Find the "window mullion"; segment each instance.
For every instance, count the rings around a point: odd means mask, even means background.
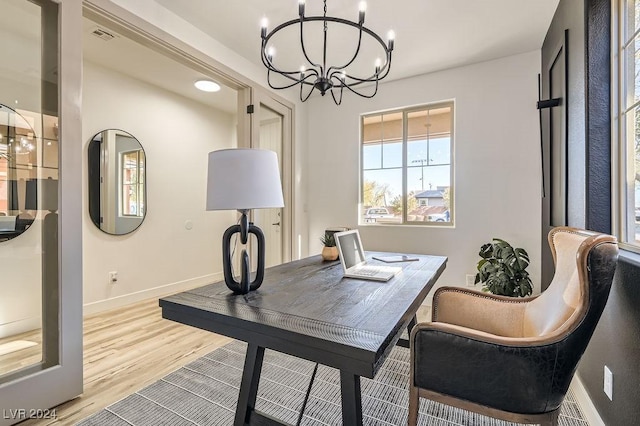
[[[408,148],[407,138],[408,132],[408,115],[407,111],[404,111],[402,117],[403,122],[402,126],[402,196],[403,207],[402,208],[402,223],[405,224],[407,223],[408,213],[408,190],[407,186],[408,174],[407,154]]]

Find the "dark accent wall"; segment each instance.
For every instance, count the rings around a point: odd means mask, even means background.
[[[585,49],[586,109],[586,197],[585,225],[587,229],[607,233],[611,233],[611,83],[611,54],[611,0],[590,0],[585,2],[585,37],[587,49]]]
[[[583,150],[585,177],[583,182],[571,181],[569,187],[584,185],[584,204],[569,201],[569,217],[581,212],[586,228],[603,232],[611,233],[611,108],[610,87],[611,27],[611,0],[561,0],[549,31],[558,31],[571,24],[570,37],[575,37],[575,16],[584,16],[584,75],[580,71],[580,67],[569,69],[569,87],[583,86],[584,98],[569,97],[569,108],[584,110],[585,137],[583,141],[570,140],[569,155],[580,155],[578,151]],[[620,259],[608,303],[591,341],[578,367],[578,372],[592,401],[606,425],[640,425],[640,255],[621,250]],[[603,391],[604,369],[605,364],[613,373],[613,401],[609,400]]]
[[[578,373],[592,401],[606,425],[640,425],[640,255],[622,251],[620,256],[614,281],[608,303],[592,338],[591,342],[580,363]],[[604,364],[613,372],[613,399],[611,402],[603,392]]]
[[[553,226],[567,225],[581,228],[585,228],[585,181],[586,177],[585,162],[586,117],[585,102],[585,19],[584,0],[561,0],[556,10],[551,24],[548,30],[541,50],[542,84],[543,98],[561,96],[562,109],[558,108],[554,110],[546,109],[541,112],[542,124],[543,152],[545,192],[541,205],[541,253],[542,267],[541,290],[546,289],[552,280],[554,272],[553,258],[547,240],[547,235]],[[550,82],[549,69],[563,41],[566,67],[566,81]],[[552,216],[558,216],[557,207],[552,204],[552,192],[565,194],[565,200],[558,199],[553,202],[564,204],[559,209],[564,211],[565,221],[552,220]],[[563,96],[558,92],[552,96],[552,84],[564,84]],[[566,171],[564,176],[558,176],[551,173],[552,168]],[[552,158],[554,153],[565,153]],[[563,131],[565,137],[559,136],[559,131]],[[554,126],[561,128],[554,133]]]

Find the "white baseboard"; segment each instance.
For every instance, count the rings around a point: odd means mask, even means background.
[[[571,388],[578,403],[585,417],[585,419],[590,426],[606,426],[595,407],[584,386],[578,374],[576,373],[571,384]]]
[[[19,320],[4,324],[0,324],[0,338],[12,336],[29,331],[41,328],[42,324],[41,316],[38,316]]]
[[[184,291],[208,284],[222,279],[222,273],[215,273],[207,275],[144,290],[103,300],[84,304],[84,309],[83,313],[85,316],[121,307],[147,299],[169,295],[178,292]]]

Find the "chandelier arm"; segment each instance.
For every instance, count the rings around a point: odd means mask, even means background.
[[[300,98],[301,102],[304,102],[309,99],[309,98],[315,89],[315,86],[312,86],[311,89],[306,96],[303,97],[303,89],[304,85],[301,84],[300,87]]]
[[[334,91],[335,86],[332,87],[330,91],[335,104],[338,105],[340,105],[342,101],[344,86],[340,85],[340,94],[339,99],[336,99],[336,97]]]
[[[309,57],[306,51],[303,34],[303,27],[304,17],[301,17],[301,19],[299,19],[300,25],[300,41],[303,54],[310,65],[317,68],[321,68],[319,64],[314,63]],[[274,32],[276,31],[275,29]]]
[[[284,71],[277,68],[273,64],[264,53],[264,48],[261,57],[263,64],[268,70],[268,71],[272,71],[282,75],[283,76],[297,82],[300,82],[304,79],[299,79],[291,76],[300,74],[300,70],[292,71]],[[317,70],[313,69],[306,70],[310,73],[308,74],[318,76]],[[313,84],[311,83],[305,82],[305,84]],[[291,87],[290,85],[286,87]]]
[[[346,76],[350,79],[354,80],[356,82],[346,86],[356,86],[360,85],[364,83],[368,83],[376,81],[381,80],[387,76],[389,72],[390,64],[387,68],[387,63],[381,71],[385,74],[378,73],[377,76],[374,72],[370,77],[364,78],[360,78],[352,76],[347,74]],[[332,77],[339,73],[337,70],[332,73]]]
[[[373,98],[377,93],[379,80],[375,80],[375,88],[374,92],[370,95],[367,95],[359,92],[354,89],[353,90],[353,85],[350,85],[342,86],[347,88],[348,90],[357,95],[364,98]]]
[[[294,80],[294,82],[290,84],[281,86],[275,86],[271,83],[270,79],[271,75],[271,71],[272,70],[268,69],[267,77],[267,81],[270,87],[274,89],[280,90],[281,89],[286,89],[294,86],[297,84],[308,85],[313,86],[313,83],[307,82],[306,79],[313,76],[315,74],[309,74],[304,77],[305,78],[299,79],[294,79],[293,77],[286,75],[282,75],[290,79]]]
[[[331,74],[333,70],[338,70],[338,71],[342,70],[346,68],[353,63],[359,53],[361,47],[362,37],[362,26],[358,26],[360,27],[359,34],[358,42],[356,50],[353,56],[345,65],[341,66],[332,66],[327,70],[327,74]],[[385,47],[385,52],[386,50],[386,45]]]

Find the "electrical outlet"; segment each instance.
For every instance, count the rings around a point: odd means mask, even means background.
[[[604,386],[603,388],[604,392],[608,397],[611,401],[613,398],[613,374],[609,368],[605,365],[604,368]]]
[[[109,272],[109,282],[113,284],[115,284],[118,280],[118,272],[116,271],[113,271]]]
[[[473,274],[466,274],[466,285],[469,287],[475,287],[475,275]]]

